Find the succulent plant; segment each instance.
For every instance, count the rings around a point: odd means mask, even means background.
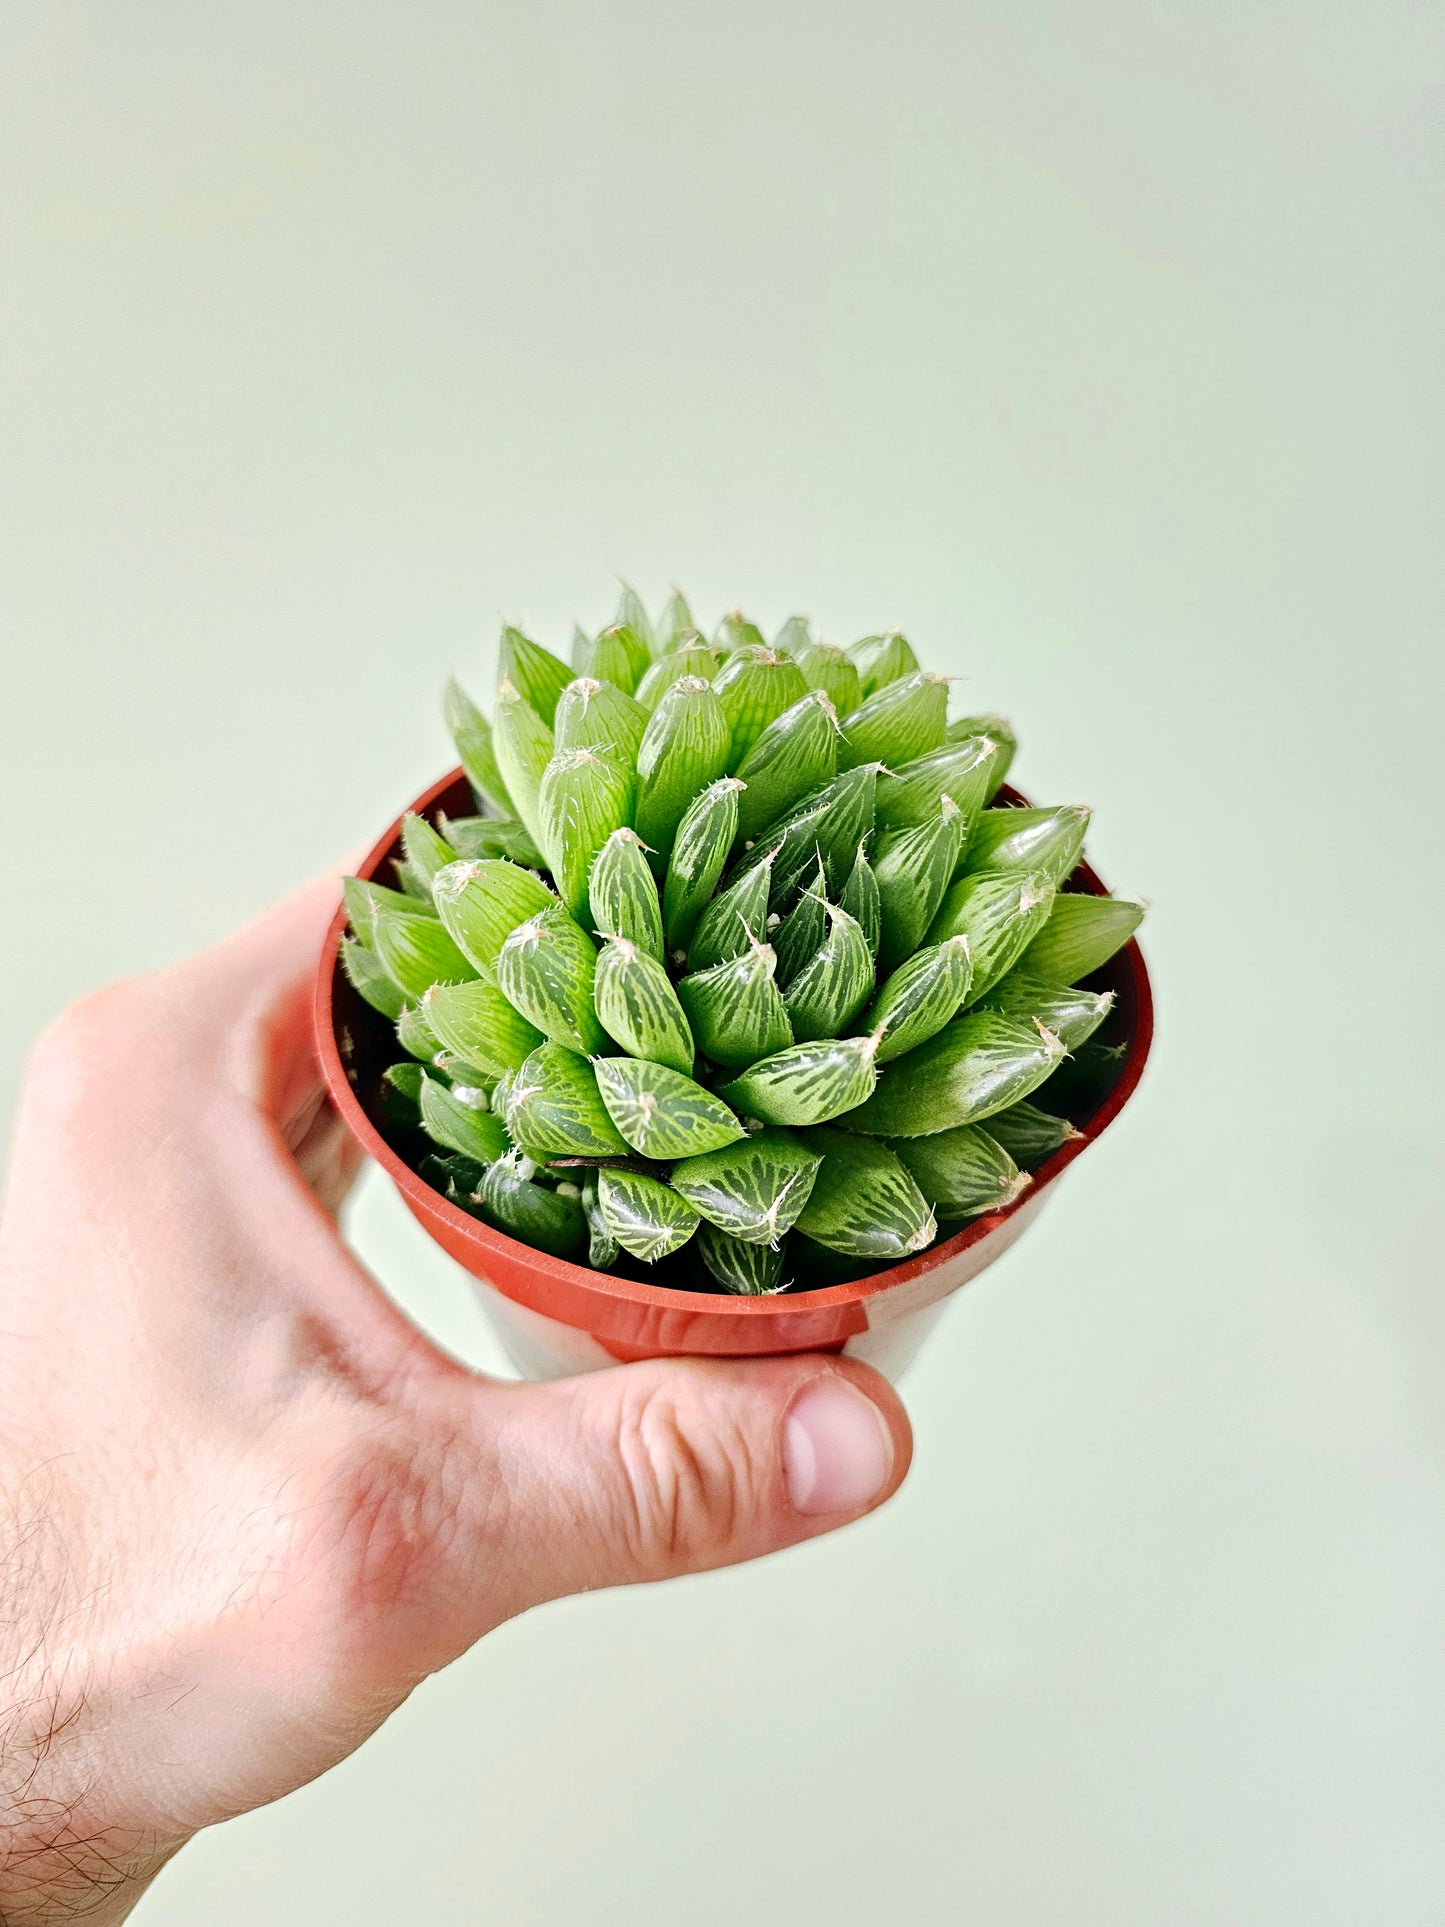
[[[394,884],[348,878],[341,964],[356,992],[395,1027],[400,1055],[380,1084],[382,1124],[428,1182],[492,1227],[554,1256],[687,1289],[758,1295],[827,1285],[911,1258],[973,1216],[1009,1208],[1047,1157],[1080,1134],[1049,1086],[1086,1105],[1108,1086],[1120,1048],[1105,1029],[1113,997],[1083,982],[1129,939],[1144,913],[1139,903],[1069,890],[1089,821],[1087,808],[1035,809],[996,800],[1017,743],[1000,716],[947,717],[948,687],[895,631],[841,649],[792,616],[772,643],[736,612],[706,642],[676,591],[655,621],[629,588],[613,622],[596,635],[575,631],[571,667],[513,626],[503,630],[492,719],[453,681],[444,712],[476,804],[473,816],[405,819]]]

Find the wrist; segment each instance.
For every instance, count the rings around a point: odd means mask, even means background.
[[[113,1927],[126,1920],[158,1873],[178,1849],[179,1843],[162,1848],[116,1832],[96,1833],[67,1812],[64,1802],[41,1797],[25,1799],[14,1814],[0,1814],[0,1927],[61,1927],[61,1923],[84,1920],[86,1927]]]
[[[106,1884],[96,1887],[88,1873],[80,1875],[68,1868],[56,1882],[45,1880],[53,1898],[38,1900],[33,1892],[12,1901],[0,1891],[0,1922],[5,1927],[69,1927],[70,1922],[83,1922],[85,1927],[121,1927],[147,1890],[154,1873],[135,1880],[125,1879],[118,1887],[111,1875],[98,1875]]]
[[[103,1779],[81,1780],[69,1773],[48,1775],[44,1758],[36,1762],[37,1770],[24,1781],[0,1771],[0,1927],[60,1927],[61,1923],[84,1920],[88,1927],[109,1927],[126,1920],[153,1880],[183,1843],[182,1839],[160,1842],[154,1835],[101,1818],[97,1810],[106,1793]],[[14,1765],[13,1759],[0,1758],[0,1768]]]
[[[184,1835],[165,1840],[124,1811],[123,1775],[116,1771],[113,1751],[95,1725],[95,1707],[83,1692],[68,1693],[36,1668],[28,1674],[12,1674],[10,1707],[0,1716],[0,1927],[58,1927],[58,1923],[80,1920],[102,1927],[125,1920],[153,1879],[180,1846]]]

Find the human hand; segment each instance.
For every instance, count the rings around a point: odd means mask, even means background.
[[[202,957],[89,997],[60,1018],[36,1049],[20,1113],[0,1240],[0,1914],[7,1927],[74,1919],[121,1921],[167,1858],[198,1829],[281,1796],[347,1755],[430,1673],[526,1606],[584,1588],[650,1580],[744,1560],[826,1531],[870,1509],[898,1487],[910,1457],[909,1425],[892,1390],[866,1367],[831,1357],[641,1363],[542,1386],[485,1382],[445,1359],[390,1305],[342,1243],[333,1221],[359,1157],[327,1100],[310,1040],[309,978],[337,888],[314,884]]]

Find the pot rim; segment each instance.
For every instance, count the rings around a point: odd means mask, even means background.
[[[465,1212],[420,1178],[386,1141],[366,1113],[348,1077],[336,1032],[334,994],[341,971],[339,947],[349,919],[342,901],[328,928],[314,979],[313,1016],[316,1045],[330,1099],[360,1144],[396,1185],[413,1211],[436,1214],[479,1252],[492,1252],[505,1263],[520,1263],[560,1284],[661,1312],[677,1310],[682,1299],[691,1315],[729,1320],[766,1319],[856,1305],[915,1281],[986,1238],[1019,1208],[1042,1194],[1116,1119],[1138,1086],[1153,1042],[1153,1001],[1149,975],[1135,938],[1117,954],[1129,976],[1136,1007],[1133,1039],[1117,1081],[1094,1114],[1078,1128],[1082,1135],[1059,1147],[1034,1173],[1032,1182],[1009,1207],[973,1218],[956,1234],[897,1266],[849,1283],[764,1297],[683,1292],[672,1286],[652,1285],[557,1258],[499,1232]],[[400,814],[372,847],[354,874],[368,881],[398,846],[405,814],[427,814],[466,774],[459,766],[435,782]],[[1073,874],[1093,895],[1109,894],[1093,868],[1082,861]],[[1001,794],[1022,802],[1021,794],[1005,785]]]

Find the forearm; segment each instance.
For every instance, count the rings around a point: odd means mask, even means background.
[[[29,1485],[32,1500],[44,1483],[47,1503],[32,1511],[9,1502],[6,1529],[0,1532],[0,1927],[44,1927],[74,1920],[104,1924],[123,1921],[179,1842],[163,1842],[125,1813],[124,1774],[117,1770],[116,1735],[105,1669],[71,1650],[63,1661],[57,1657],[78,1617],[78,1598],[101,1591],[82,1582],[83,1560],[65,1541],[57,1521],[64,1509],[54,1480],[22,1476],[9,1464],[0,1475],[0,1488],[10,1493]]]
[[[51,1927],[78,1920],[104,1927],[124,1921],[179,1843],[162,1843],[134,1828],[111,1824],[104,1816],[111,1802],[106,1770],[86,1753],[84,1703],[64,1704],[56,1693],[25,1693],[7,1709],[0,1735],[0,1927]]]
[[[139,1870],[129,1864],[125,1846],[120,1840],[87,1839],[76,1834],[59,1814],[58,1825],[45,1825],[33,1834],[12,1835],[0,1873],[0,1927],[60,1927],[63,1922],[84,1921],[88,1927],[115,1927],[128,1918],[163,1862],[145,1861]]]
[[[16,1800],[7,1787],[0,1799],[0,1927],[52,1927],[79,1920],[101,1927],[124,1921],[175,1848],[139,1838],[134,1832],[88,1823],[82,1806],[67,1790],[47,1791],[43,1766]],[[82,1799],[87,1806],[99,1790],[92,1786]]]

